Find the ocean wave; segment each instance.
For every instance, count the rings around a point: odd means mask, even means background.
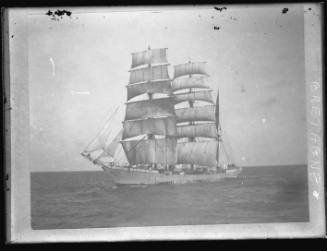
[[[77,191],[71,194],[75,197],[98,197],[103,195],[104,190],[99,187],[94,187],[96,188],[91,188],[81,191]]]

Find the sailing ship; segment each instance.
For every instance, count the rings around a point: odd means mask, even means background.
[[[95,138],[84,150],[81,155],[110,174],[117,185],[181,184],[199,182],[215,182],[227,178],[234,178],[238,176],[242,169],[230,160],[223,144],[222,135],[222,130],[219,120],[219,90],[215,102],[212,97],[212,90],[209,85],[209,76],[205,70],[205,62],[189,62],[174,66],[174,77],[170,79],[168,70],[169,64],[167,60],[167,48],[152,49],[148,46],[148,50],[132,53],[132,62],[129,81],[127,87],[127,101],[125,105],[125,116],[122,122],[114,118],[120,108],[116,109],[103,128]],[[223,152],[228,157],[223,161]]]

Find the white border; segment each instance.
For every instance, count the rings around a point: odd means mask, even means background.
[[[9,69],[5,72],[7,79],[6,90],[10,90],[10,104],[11,110],[7,109],[7,116],[10,116],[10,140],[6,141],[7,173],[11,175],[7,185],[11,188],[7,193],[7,204],[10,209],[8,223],[8,242],[15,243],[46,242],[73,242],[155,240],[181,240],[266,238],[325,237],[324,185],[323,164],[323,146],[322,93],[321,89],[322,85],[322,21],[321,6],[317,4],[303,4],[304,11],[311,7],[311,12],[304,12],[305,46],[305,77],[307,92],[308,142],[308,163],[310,218],[310,223],[280,223],[258,224],[230,224],[183,226],[133,227],[50,230],[31,230],[30,201],[29,142],[29,116],[28,61],[27,16],[46,12],[46,9],[8,9],[8,15],[9,31],[8,36],[15,35],[9,42],[9,60]],[[89,8],[85,11],[99,12],[108,11],[146,11],[174,9],[199,8],[199,7],[177,7],[166,7],[100,8]],[[73,12],[85,12],[84,8],[73,8]],[[212,8],[212,6],[201,6],[200,8]],[[284,7],[292,7],[291,3]]]

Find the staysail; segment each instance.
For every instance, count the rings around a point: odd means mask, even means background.
[[[124,152],[119,154],[119,152],[122,147],[120,142],[122,138],[123,133],[123,129],[119,126],[121,119],[121,106],[117,107],[98,134],[84,150],[81,154],[95,164],[106,165],[109,163],[114,163],[118,166],[128,165],[128,163]]]

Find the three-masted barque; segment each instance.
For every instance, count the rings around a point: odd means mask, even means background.
[[[135,185],[162,184],[181,184],[197,182],[214,182],[226,178],[237,177],[242,169],[234,164],[227,158],[222,162],[222,155],[224,151],[221,126],[219,120],[219,92],[217,92],[216,103],[212,97],[212,90],[209,85],[209,76],[205,70],[205,62],[189,62],[174,66],[174,78],[170,79],[168,69],[169,65],[166,54],[167,48],[153,49],[149,48],[144,51],[132,53],[132,62],[129,81],[127,88],[127,98],[124,121],[122,123],[122,128],[118,126],[119,122],[114,120],[115,112],[94,140],[87,147],[81,154],[110,174],[116,184]]]

